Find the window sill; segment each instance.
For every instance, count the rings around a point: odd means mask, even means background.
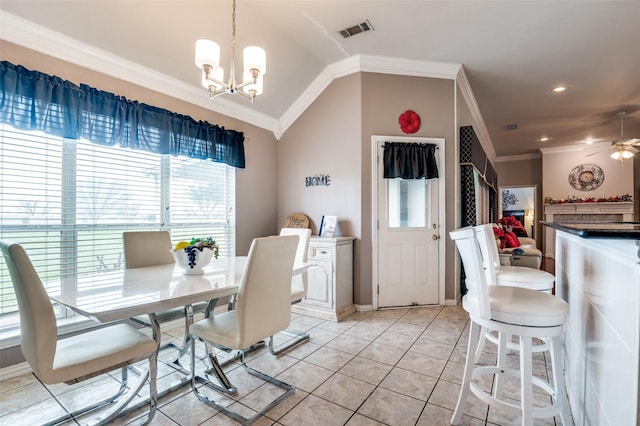
[[[62,336],[82,330],[85,330],[99,325],[99,323],[85,317],[79,316],[74,316],[76,317],[65,318],[57,320],[58,328],[58,336]],[[0,333],[0,349],[10,348],[20,345],[20,333],[19,328],[9,331]]]

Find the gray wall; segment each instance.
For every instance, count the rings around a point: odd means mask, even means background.
[[[342,234],[356,237],[354,265],[354,302],[361,305],[372,304],[371,170],[372,135],[404,136],[398,124],[398,116],[408,109],[413,109],[421,118],[421,128],[413,137],[443,137],[446,141],[446,161],[440,172],[446,176],[447,211],[452,211],[455,204],[454,183],[456,133],[454,126],[454,82],[449,80],[367,73],[359,73],[335,80],[285,133],[278,144],[278,220],[282,221],[290,213],[301,212],[310,217],[316,234],[322,214],[335,214],[339,217]],[[449,259],[454,259],[453,245],[447,245],[446,298],[452,298],[454,293],[454,277]],[[332,184],[328,187],[304,187],[304,176],[312,176],[316,174],[330,174]],[[454,218],[447,214],[447,232],[455,227]]]

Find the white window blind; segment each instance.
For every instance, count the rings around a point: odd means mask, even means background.
[[[220,246],[220,256],[235,254],[235,170],[230,166],[209,161],[155,154],[94,144],[90,142],[53,138],[41,133],[19,131],[7,126],[0,126],[0,239],[19,242],[26,250],[49,293],[76,292],[78,297],[84,297],[84,289],[76,287],[76,278],[84,274],[107,272],[123,268],[122,232],[128,230],[151,230],[166,229],[171,232],[173,242],[211,235]],[[2,257],[0,259],[0,333],[18,326],[17,306],[11,280]],[[61,309],[58,314],[62,316],[70,314]]]

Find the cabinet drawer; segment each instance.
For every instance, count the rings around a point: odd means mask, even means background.
[[[332,247],[316,246],[311,246],[310,251],[308,257],[314,259],[325,259],[330,260],[334,259],[334,250]]]

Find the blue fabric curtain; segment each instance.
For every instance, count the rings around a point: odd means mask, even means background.
[[[1,60],[0,65],[0,122],[22,130],[40,131],[59,137],[74,139],[83,138],[97,144],[122,147],[162,154],[181,155],[201,159],[208,159],[240,168],[245,168],[244,133],[230,130],[163,109],[140,103],[84,85],[79,86],[68,81]]]
[[[438,172],[435,154],[436,144],[430,144],[407,143],[391,142],[386,142],[384,146],[384,156],[383,160],[384,168],[384,178],[422,179],[423,178],[429,179],[438,178]]]

